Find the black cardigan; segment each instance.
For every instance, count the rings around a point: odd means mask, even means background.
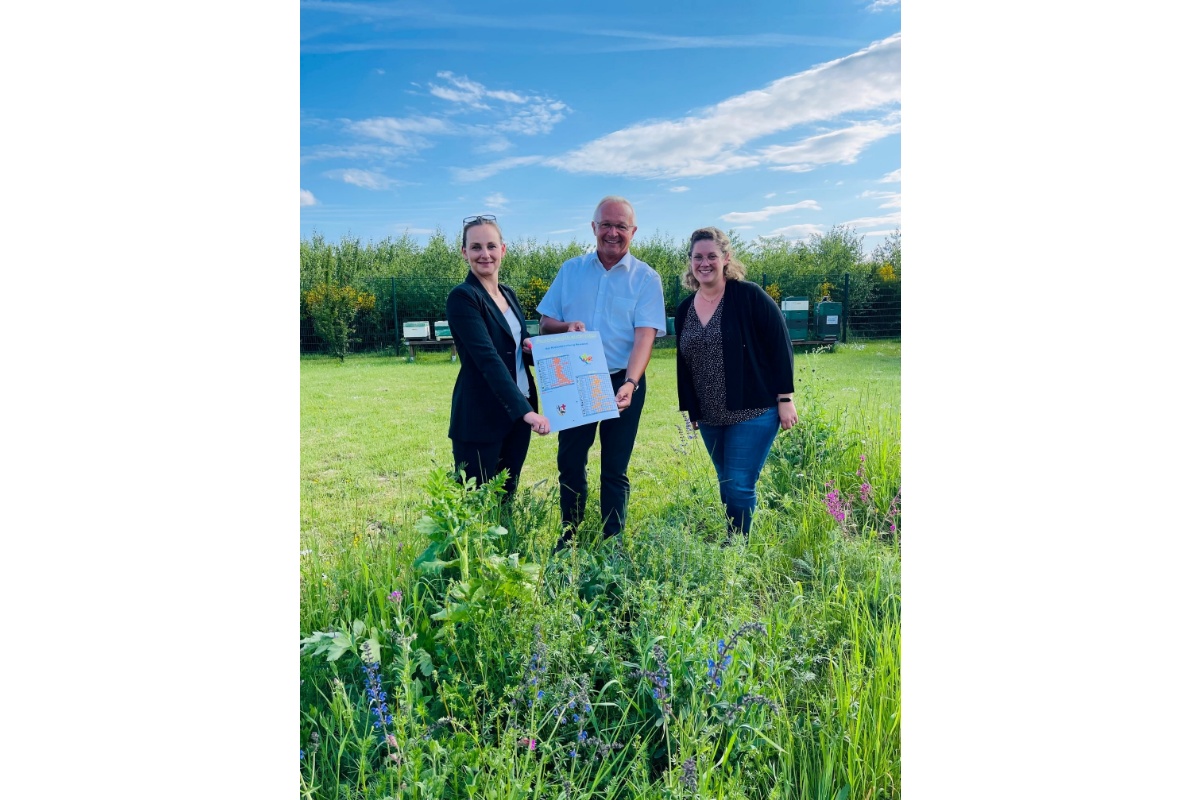
[[[528,337],[522,310],[514,292],[508,285],[500,284],[499,288],[521,324],[521,341],[514,341],[508,321],[473,273],[468,273],[465,281],[452,289],[447,300],[446,315],[460,360],[461,366],[453,391],[448,435],[451,439],[475,442],[491,442],[503,439],[515,421],[537,408],[536,384],[529,370],[531,356],[522,354],[523,368],[529,381],[530,398],[526,399],[516,385],[516,351]]]
[[[726,280],[721,326],[727,408],[732,411],[776,406],[777,395],[794,392],[794,357],[784,318],[779,308],[766,292],[754,283],[743,280]],[[692,376],[681,351],[677,348],[677,385],[680,410],[687,411],[692,421],[701,421],[701,411]],[[677,343],[683,338],[695,296],[691,294],[680,303],[676,312]]]

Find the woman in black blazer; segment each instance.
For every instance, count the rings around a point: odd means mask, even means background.
[[[455,464],[479,484],[492,479],[503,469],[508,469],[505,502],[515,493],[533,430],[544,436],[550,432],[549,421],[537,412],[537,392],[523,345],[528,338],[523,313],[512,288],[499,283],[498,274],[506,248],[494,216],[486,215],[465,218],[462,253],[470,269],[465,281],[451,290],[447,300],[447,319],[462,365],[453,390],[449,432]]]

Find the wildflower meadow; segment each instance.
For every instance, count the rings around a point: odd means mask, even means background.
[[[300,794],[306,798],[896,798],[900,797],[900,342],[874,341],[796,354],[798,426],[778,436],[759,484],[759,509],[750,538],[727,541],[715,473],[700,440],[676,411],[674,350],[656,349],[647,373],[647,400],[632,464],[629,519],[623,536],[604,542],[594,506],[571,547],[551,556],[559,532],[554,436],[533,440],[517,498],[504,508],[499,483],[466,488],[450,474],[449,398],[457,368],[445,353],[424,353],[414,363],[388,356],[305,357],[301,359]],[[593,450],[589,474],[594,489],[599,456]]]

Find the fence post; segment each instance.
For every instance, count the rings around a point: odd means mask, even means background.
[[[849,287],[850,275],[848,272],[844,274],[843,291],[843,296],[844,302],[841,334],[841,343],[846,344],[848,335],[848,322],[850,307],[850,298]]]
[[[401,333],[398,314],[398,309],[396,300],[395,277],[391,277],[391,291],[395,329],[395,354],[398,358],[400,354],[400,345]]]

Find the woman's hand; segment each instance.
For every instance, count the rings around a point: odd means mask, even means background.
[[[527,338],[522,341],[522,348],[525,353],[532,353],[532,343],[531,339]]]
[[[542,436],[547,435],[550,431],[550,426],[549,421],[546,417],[532,411],[523,416],[523,420],[530,425],[532,430]]]
[[[790,429],[797,423],[798,415],[794,402],[778,402],[778,412],[780,420],[780,426],[782,430],[786,431]]]

